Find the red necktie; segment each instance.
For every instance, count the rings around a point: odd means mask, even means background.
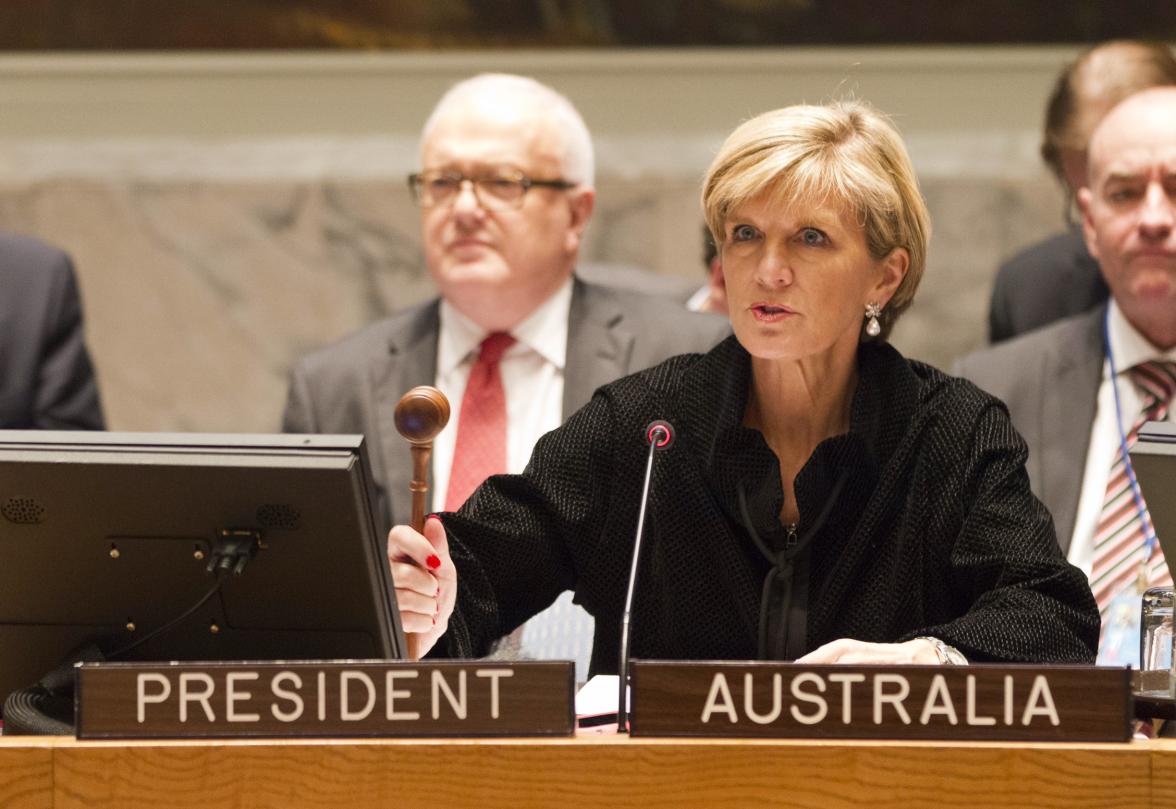
[[[1143,525],[1128,478],[1121,448],[1113,463],[1099,523],[1096,532],[1092,565],[1091,584],[1097,603],[1104,615],[1114,598],[1139,580],[1142,567],[1147,564],[1147,586],[1171,585],[1172,580],[1161,550],[1156,546],[1149,559],[1144,559],[1145,547]],[[1140,427],[1147,421],[1165,419],[1176,386],[1176,368],[1170,363],[1152,361],[1130,368],[1130,377],[1144,395],[1144,411],[1132,425],[1127,437],[1128,448],[1135,444]]]
[[[491,333],[481,344],[479,356],[473,366],[463,395],[453,460],[445,502],[445,511],[457,510],[487,477],[505,472],[507,461],[507,429],[505,393],[499,367],[501,356],[516,340],[508,333]]]

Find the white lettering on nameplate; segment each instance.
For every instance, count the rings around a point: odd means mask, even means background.
[[[951,685],[943,674],[934,674],[926,685],[915,689],[906,674],[882,672],[872,674],[800,672],[788,678],[780,672],[746,673],[731,680],[724,671],[714,672],[700,715],[700,722],[748,723],[762,725],[791,721],[804,725],[817,725],[828,720],[848,725],[854,721],[852,710],[854,696],[868,695],[869,715],[861,719],[876,725],[894,721],[904,725],[946,723],[952,726],[989,727],[1000,725],[1029,727],[1035,723],[1061,724],[1047,677],[1037,673],[1027,688],[1023,680],[1019,689],[1012,675],[1002,676],[999,693],[992,694],[984,704],[997,707],[996,715],[981,712],[976,675],[969,674]]]

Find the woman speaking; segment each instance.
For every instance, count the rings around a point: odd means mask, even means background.
[[[779,659],[811,663],[1092,662],[1099,632],[1098,613],[1084,576],[1062,558],[1048,512],[1030,492],[1023,445],[1001,403],[963,381],[903,357],[885,341],[897,317],[910,305],[925,266],[930,226],[909,158],[892,125],[863,103],[778,109],[748,121],[730,134],[706,175],[702,199],[707,222],[720,248],[734,335],[704,355],[684,355],[606,386],[563,426],[541,438],[523,475],[490,477],[458,512],[427,520],[424,536],[403,525],[391,531],[388,551],[403,627],[451,658],[478,656],[569,588],[595,620],[592,673],[615,672],[623,606],[648,448],[645,427],[659,418],[675,426],[675,443],[657,457],[633,612],[632,655],[648,659]]]

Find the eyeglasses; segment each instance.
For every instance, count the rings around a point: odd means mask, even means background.
[[[467,181],[471,183],[476,198],[481,206],[488,210],[507,210],[519,207],[526,192],[533,187],[543,187],[564,190],[572,188],[577,184],[561,179],[542,180],[530,178],[520,172],[510,169],[502,169],[480,176],[468,177],[459,172],[437,170],[411,174],[408,179],[409,186],[417,203],[423,207],[433,207],[451,204],[457,197]]]

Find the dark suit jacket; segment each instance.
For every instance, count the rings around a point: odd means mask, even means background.
[[[989,309],[989,338],[992,343],[1000,342],[1070,316],[1085,312],[1108,300],[1109,292],[1096,261],[1087,250],[1080,226],[1075,226],[1064,232],[1031,246],[1007,261],[1000,268],[995,282]]]
[[[524,474],[492,476],[457,512],[442,515],[460,582],[457,605],[438,653],[456,657],[483,655],[492,641],[533,615],[565,588],[596,618],[593,673],[615,672],[624,599],[647,451],[639,437],[650,420],[664,417],[678,430],[675,443],[656,459],[634,604],[633,656],[651,659],[779,659],[781,647],[801,654],[839,637],[891,643],[925,635],[942,639],[977,661],[1090,663],[1098,641],[1098,612],[1084,576],[1059,553],[1048,512],[1030,492],[1024,469],[1026,449],[1001,404],[968,383],[904,358],[886,344],[862,344],[848,433],[821,441],[795,480],[801,536],[790,551],[780,519],[783,497],[778,460],[759,432],[742,426],[751,374],[749,355],[732,336],[706,355],[680,356],[601,388],[585,408],[541,439]],[[770,634],[772,614],[799,597],[808,600],[800,632]],[[773,597],[788,582],[792,596]]]
[[[1076,518],[1105,353],[1101,326],[1106,307],[1101,307],[963,358],[954,366],[954,373],[969,379],[1007,404],[1014,424],[1029,446],[1028,471],[1033,491],[1051,511],[1062,550],[1067,552]]]
[[[408,444],[394,427],[393,411],[400,397],[413,386],[434,384],[439,330],[439,298],[374,323],[337,343],[303,358],[293,368],[282,430],[289,432],[364,433],[386,530],[394,524],[408,523],[412,515],[409,488],[411,469]],[[721,317],[691,314],[672,301],[575,280],[570,308],[563,404],[565,418],[588,402],[596,387],[682,352],[707,350],[729,333],[729,323]]]
[[[84,342],[81,303],[72,265],[66,253],[30,237],[0,233],[0,429],[103,429],[104,424],[93,369]]]

